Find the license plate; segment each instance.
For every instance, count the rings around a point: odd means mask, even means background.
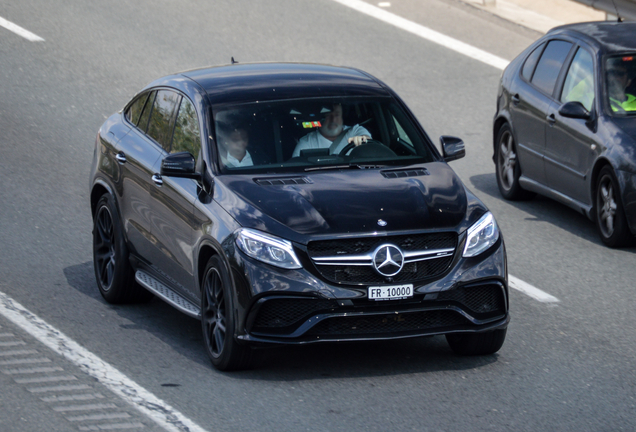
[[[388,286],[374,286],[368,288],[368,298],[371,300],[392,300],[403,299],[413,297],[413,284],[406,284],[408,285]]]

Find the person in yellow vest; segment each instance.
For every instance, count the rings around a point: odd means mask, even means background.
[[[629,73],[630,69],[627,67],[627,63],[633,61],[633,57],[618,57],[609,59],[607,65],[607,77],[609,97],[611,107],[614,112],[632,112],[636,111],[636,96],[625,92],[630,84],[633,78]]]

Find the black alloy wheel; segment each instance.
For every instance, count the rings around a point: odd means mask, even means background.
[[[519,179],[521,172],[514,138],[511,130],[509,124],[504,124],[500,129],[497,137],[495,151],[496,171],[496,175],[498,187],[503,197],[508,200],[519,200],[532,198],[535,194],[522,189],[519,183]]]
[[[105,194],[100,199],[96,207],[93,230],[93,256],[94,268],[97,284],[101,294],[107,302],[115,304],[125,303],[144,302],[149,300],[154,296],[135,282],[133,270],[128,260],[129,255],[121,226],[118,212],[111,195]]]
[[[479,333],[455,333],[446,335],[447,341],[453,352],[459,355],[467,356],[488,355],[496,353],[502,346],[506,337],[507,329],[500,329],[491,331]]]
[[[604,166],[599,173],[595,196],[596,222],[599,234],[603,243],[610,247],[619,247],[627,245],[633,241],[633,237],[630,232],[627,223],[620,195],[620,191],[618,183],[610,166]]]
[[[228,371],[244,369],[248,367],[251,355],[251,347],[240,345],[235,338],[235,321],[233,311],[233,305],[231,284],[225,264],[221,258],[215,255],[210,258],[205,270],[202,288],[201,317],[203,335],[207,353],[216,368],[223,371]]]

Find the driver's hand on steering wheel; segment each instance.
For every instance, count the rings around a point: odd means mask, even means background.
[[[352,143],[356,146],[358,146],[362,144],[367,142],[367,139],[370,139],[370,137],[365,135],[362,135],[358,136],[351,137],[348,139],[348,143]]]

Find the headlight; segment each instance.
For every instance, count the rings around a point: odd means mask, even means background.
[[[302,267],[293,250],[291,242],[271,236],[255,230],[240,228],[237,233],[236,242],[241,251],[253,258],[271,265],[288,269],[297,269]]]
[[[487,212],[472,226],[468,229],[466,242],[463,254],[464,257],[473,257],[483,252],[493,245],[499,239],[499,230],[496,222],[493,216],[490,212]]]

